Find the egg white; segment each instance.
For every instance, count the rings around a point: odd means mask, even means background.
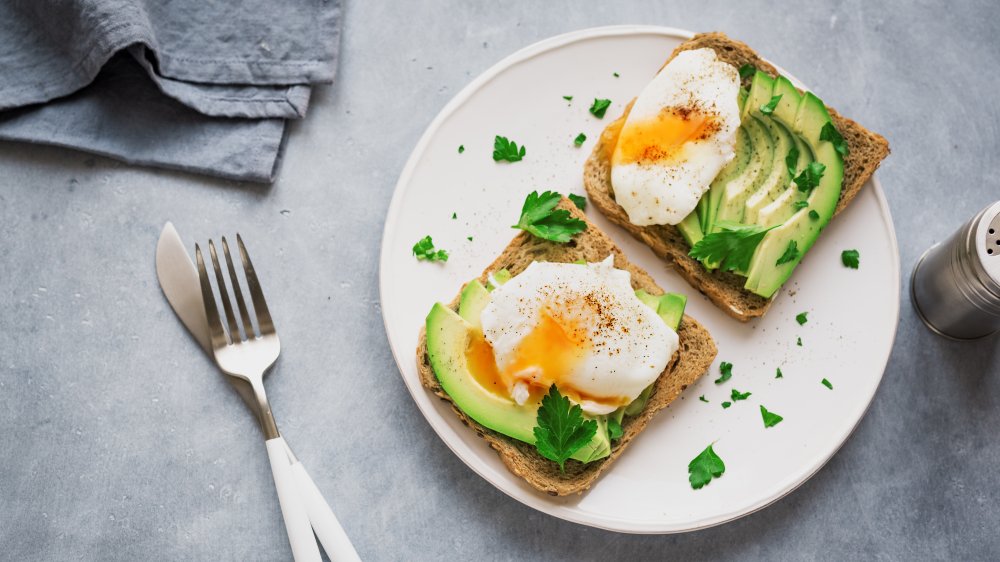
[[[616,164],[620,156],[621,136],[612,159],[611,179],[616,200],[627,212],[630,222],[640,226],[678,223],[694,210],[698,201],[724,166],[735,157],[736,133],[740,123],[738,102],[739,74],[733,66],[718,59],[714,50],[706,48],[681,52],[657,74],[636,99],[622,129],[622,135],[627,134],[630,124],[656,118],[664,108],[681,107],[697,107],[710,111],[720,127],[707,138],[687,141],[674,158],[649,162],[632,162]]]
[[[660,375],[678,346],[678,337],[653,310],[638,300],[630,283],[630,273],[613,267],[613,260],[610,255],[604,262],[583,265],[559,263],[534,262],[521,273],[492,292],[490,301],[481,314],[483,333],[492,348],[500,371],[510,366],[520,343],[538,325],[543,310],[558,310],[562,318],[569,318],[584,330],[590,343],[585,355],[556,385],[563,390],[571,389],[594,399],[581,401],[581,407],[590,414],[607,414],[619,406],[614,400],[623,397],[633,400]],[[521,404],[527,396],[526,386],[521,384],[512,389],[512,397]],[[598,299],[602,304],[599,316],[593,308],[581,304],[587,296]]]

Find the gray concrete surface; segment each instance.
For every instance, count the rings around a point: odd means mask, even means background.
[[[318,91],[309,119],[292,127],[279,181],[269,188],[133,167],[69,150],[0,143],[0,538],[0,558],[10,560],[277,560],[290,557],[263,448],[244,406],[189,340],[162,297],[154,276],[153,247],[163,221],[173,220],[189,242],[240,229],[251,244],[286,342],[285,354],[269,380],[270,397],[287,434],[366,560],[912,559],[994,560],[1000,551],[1000,355],[996,339],[967,344],[943,341],[922,328],[904,295],[898,338],[882,387],[855,435],[818,475],[778,504],[731,524],[682,536],[631,536],[598,531],[553,519],[509,499],[463,465],[434,434],[408,397],[386,345],[377,296],[377,260],[383,219],[396,178],[411,148],[439,108],[474,76],[523,45],[561,32],[614,23],[644,23],[729,32],[786,66],[844,112],[889,137],[894,153],[880,171],[896,224],[905,275],[923,250],[1000,195],[1000,111],[993,95],[1000,90],[999,4],[991,2],[850,1],[787,5],[766,1],[487,3],[456,1],[431,3],[347,2],[342,64],[336,85]]]

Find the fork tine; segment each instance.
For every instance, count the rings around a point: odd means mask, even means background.
[[[229,298],[220,264],[213,241],[209,239],[209,248],[212,261],[226,318],[229,328],[230,340],[234,343],[239,343],[241,340],[239,329]]]
[[[243,264],[248,287],[251,295],[259,326],[261,335],[273,334],[275,331],[271,316],[269,312],[258,280],[242,239],[237,233],[237,241],[241,256],[241,260]]]
[[[233,292],[236,298],[237,304],[247,339],[252,339],[255,337],[250,317],[245,302],[226,238],[223,236],[221,240],[223,251],[231,281]]]
[[[206,312],[206,316],[213,347],[217,348],[227,344],[226,337],[215,301],[215,297],[213,292],[206,267],[200,247],[196,243],[196,259],[204,304]]]

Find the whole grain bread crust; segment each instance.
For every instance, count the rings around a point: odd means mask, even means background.
[[[766,299],[743,289],[745,278],[728,272],[710,271],[688,255],[690,247],[677,228],[671,225],[638,226],[631,223],[624,209],[615,201],[611,181],[611,155],[617,142],[618,133],[631,108],[631,102],[620,117],[604,130],[584,168],[584,186],[593,205],[612,221],[620,226],[649,247],[717,306],[736,319],[746,321],[765,314],[775,298]],[[844,175],[842,193],[835,212],[835,217],[853,200],[890,151],[887,140],[879,134],[869,131],[851,119],[844,117],[828,106],[834,124],[848,144],[849,153],[844,159]],[[667,63],[682,51],[704,48],[712,48],[720,59],[737,67],[749,64],[773,76],[778,76],[777,70],[744,43],[731,39],[722,33],[714,32],[696,35],[676,48]]]
[[[572,460],[567,461],[564,475],[555,463],[539,455],[534,446],[508,437],[484,427],[468,416],[453,403],[452,408],[465,425],[471,428],[495,450],[508,469],[538,490],[556,496],[580,493],[590,488],[649,423],[658,412],[666,407],[708,370],[716,355],[716,345],[706,329],[686,314],[678,327],[679,348],[655,383],[654,389],[644,409],[637,415],[623,418],[623,436],[613,444],[610,456],[587,464]],[[589,262],[598,262],[613,254],[615,267],[630,272],[633,287],[658,296],[664,292],[645,271],[629,262],[622,252],[603,232],[588,222],[587,230],[566,244],[556,244],[538,239],[524,232],[515,237],[501,254],[483,273],[479,280],[485,283],[489,274],[505,268],[516,276],[534,261],[564,262],[568,263],[583,259]],[[416,356],[421,383],[429,390],[449,403],[450,398],[440,385],[428,358],[425,329],[421,329]],[[569,201],[565,199],[558,205],[582,220],[587,218]],[[454,310],[458,310],[459,296],[448,305]]]

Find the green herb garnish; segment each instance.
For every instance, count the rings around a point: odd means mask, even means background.
[[[710,445],[691,461],[688,466],[689,476],[689,481],[693,489],[699,489],[709,483],[712,479],[721,477],[724,473],[726,468],[724,463],[720,457],[714,452],[712,445]]]
[[[728,380],[732,377],[732,372],[733,364],[728,362],[720,362],[720,370],[721,376],[715,382],[716,384],[720,384]]]
[[[859,268],[859,251],[855,249],[843,251],[841,256],[843,265],[850,268],[857,269]]]
[[[538,452],[544,457],[558,463],[561,471],[565,473],[564,464],[574,453],[591,441],[597,430],[597,422],[593,420],[585,420],[580,406],[571,404],[568,398],[561,395],[554,384],[542,399],[537,415],[536,426],[533,431]]]
[[[802,209],[808,207],[809,203],[805,200],[800,200],[793,203],[793,207],[796,209]]]
[[[754,251],[767,232],[773,227],[767,228],[756,225],[745,225],[729,221],[718,221],[719,231],[708,234],[694,245],[689,252],[690,257],[719,264],[720,268],[725,271],[747,271]]]
[[[706,399],[704,395],[700,395],[702,396],[699,396],[699,400],[706,403],[710,402]]]
[[[568,101],[572,101],[573,97],[572,95],[565,95],[563,96],[562,96],[564,100]]]
[[[827,122],[822,128],[820,132],[819,140],[824,141],[828,141],[832,143],[836,151],[843,156],[847,156],[849,153],[849,149],[847,143],[835,127],[832,122]]]
[[[783,374],[780,368],[780,367],[776,369],[776,374],[775,378],[783,378]]]
[[[756,72],[756,68],[752,65],[748,63],[743,65],[739,69],[739,75],[742,81],[751,76]]]
[[[779,94],[771,98],[768,103],[760,106],[760,112],[765,115],[771,115],[776,108],[781,99],[783,94]]]
[[[815,210],[814,209],[809,211],[808,216],[813,220],[818,220],[820,217],[819,213]]]
[[[450,217],[454,220],[457,219],[457,213],[453,212],[452,217]]]
[[[464,145],[460,145],[458,148],[458,153],[460,154],[464,153],[465,149]]]
[[[827,388],[832,390],[833,388],[832,384],[825,378],[824,377],[821,381],[821,385],[822,384],[827,387]]]
[[[583,133],[581,133],[576,136],[574,140],[574,144],[578,147],[582,145],[586,140],[586,135]]]
[[[803,325],[808,322],[807,316],[808,312],[803,312],[796,315],[796,321],[797,321],[799,325]]]
[[[793,239],[789,244],[785,251],[779,258],[776,262],[776,266],[784,264],[792,261],[796,259],[800,256],[797,246],[797,242]]]
[[[582,211],[586,209],[586,198],[582,196],[575,194],[569,194],[568,197],[575,205],[575,206]]]
[[[733,388],[731,392],[731,400],[735,402],[735,401],[739,401],[746,400],[753,393],[749,392],[740,393],[737,389]]]
[[[804,346],[803,345],[801,337],[799,337],[798,336],[796,345],[802,347],[800,346]]]
[[[783,417],[779,415],[769,411],[761,404],[760,408],[765,428],[769,428],[775,426],[783,420]]]
[[[611,103],[611,100],[607,99],[601,99],[595,98],[593,104],[589,109],[590,113],[599,118],[603,118],[605,114]]]
[[[619,77],[619,73],[614,71],[613,76],[617,78]]]
[[[825,171],[825,165],[817,161],[808,164],[798,176],[793,179],[801,192],[811,193],[814,188],[818,186],[821,179]]]
[[[614,419],[608,419],[607,424],[608,434],[609,440],[616,440],[620,438],[623,434],[623,430],[620,422]]]
[[[792,146],[785,160],[786,166],[788,170],[790,177],[794,177],[796,169],[798,159],[800,154],[797,146]]]
[[[721,403],[721,405],[723,409],[727,409],[731,407],[732,403],[729,401],[725,401]]]
[[[559,243],[569,242],[573,235],[586,230],[586,223],[579,219],[572,217],[571,213],[564,209],[555,209],[561,199],[561,195],[555,192],[547,191],[539,195],[537,191],[528,195],[524,203],[519,221],[512,228],[524,230],[539,238]]]
[[[441,261],[446,262],[448,259],[448,252],[444,250],[436,250],[430,235],[423,238],[413,246],[412,251],[418,260],[425,261]]]
[[[511,141],[504,137],[497,135],[495,136],[493,156],[494,161],[501,161],[516,162],[522,160],[526,153],[524,145],[519,148],[515,141]]]

